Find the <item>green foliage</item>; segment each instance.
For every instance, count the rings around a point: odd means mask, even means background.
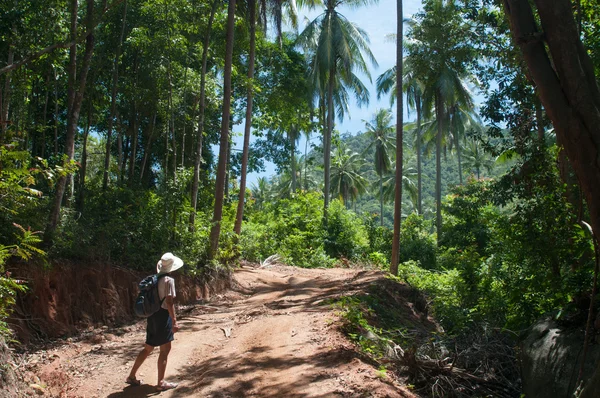
[[[355,213],[346,209],[342,202],[337,199],[331,202],[328,212],[327,233],[325,240],[325,249],[328,255],[335,258],[344,257],[351,259],[356,259],[363,256],[368,246],[368,242],[366,238],[366,230]]]
[[[190,232],[188,223],[190,208],[185,196],[191,175],[190,170],[179,170],[176,180],[170,180],[163,184],[155,191],[143,190],[135,188],[117,187],[89,192],[85,217],[70,209],[64,209],[60,232],[52,248],[52,255],[59,257],[106,261],[110,259],[134,269],[151,269],[162,252],[171,251],[177,253],[188,264],[195,266],[206,263],[208,256],[207,248],[210,229],[209,215],[201,212],[197,215],[194,232]],[[224,258],[235,256],[231,245],[225,237],[223,241]],[[199,199],[206,200],[206,196]]]
[[[377,214],[371,214],[364,217],[364,224],[366,228],[370,253],[377,252],[386,256],[388,263],[391,259],[391,255],[393,235],[393,231],[386,227],[379,226]]]
[[[405,262],[411,260],[417,261],[421,267],[428,269],[432,269],[436,268],[436,245],[435,238],[428,231],[429,227],[429,223],[424,220],[422,216],[412,213],[402,222],[400,240],[400,262]]]
[[[442,229],[442,235],[439,240],[439,246],[464,248],[473,246],[481,253],[485,253],[492,233],[490,228],[498,214],[498,209],[491,202],[491,181],[484,181],[469,179],[465,185],[452,187],[449,195],[443,203],[442,208],[444,212],[444,223]]]
[[[420,267],[418,263],[414,261],[410,261],[399,264],[398,273],[398,277],[392,277],[411,286],[423,292],[430,298],[434,316],[449,332],[454,332],[461,329],[468,322],[469,316],[469,308],[462,308],[462,296],[460,287],[463,283],[459,272],[453,269],[445,270],[428,270]]]
[[[5,272],[4,266],[6,261],[11,257],[17,257],[23,260],[29,260],[36,256],[43,258],[45,256],[45,252],[35,246],[42,240],[38,237],[39,233],[24,228],[17,224],[13,225],[19,231],[15,235],[16,244],[6,245],[0,244],[0,338],[4,338],[9,337],[11,333],[6,320],[11,313],[11,308],[15,303],[15,298],[18,293],[26,292],[27,288],[21,281],[11,278],[10,273]]]
[[[343,329],[348,336],[359,346],[362,352],[376,358],[381,358],[385,352],[385,341],[380,339],[381,330],[371,325],[368,319],[373,317],[374,312],[365,301],[363,297],[351,296],[341,297],[333,306],[340,310],[340,314],[344,322]]]
[[[325,267],[333,265],[341,256],[351,260],[362,258],[367,253],[368,245],[366,230],[361,221],[352,211],[346,209],[340,201],[333,201],[330,207],[327,228],[323,226],[322,199],[319,194],[312,192],[295,194],[289,198],[275,201],[267,205],[263,211],[248,211],[249,219],[243,226],[240,242],[242,257],[250,261],[260,261],[274,254],[279,254],[287,264],[305,267]]]

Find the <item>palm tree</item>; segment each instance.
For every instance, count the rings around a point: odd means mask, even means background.
[[[390,271],[393,275],[397,275],[400,255],[400,238],[402,207],[403,147],[403,100],[402,96],[403,88],[402,80],[403,76],[403,55],[404,51],[403,46],[403,5],[402,0],[396,0],[397,6],[397,37],[398,37],[396,49],[396,65],[397,69],[396,80],[401,83],[396,86],[397,105],[396,124],[396,140],[397,144],[396,151],[395,191],[394,208],[394,220],[392,250],[392,257],[390,267]]]
[[[370,135],[371,141],[365,152],[375,147],[374,158],[375,171],[379,177],[380,215],[380,222],[383,227],[383,177],[390,172],[391,168],[390,151],[397,149],[394,144],[392,135],[396,129],[392,123],[392,113],[386,109],[382,109],[377,111],[371,123],[365,121],[365,134]]]
[[[436,121],[436,185],[436,225],[438,238],[441,234],[441,155],[445,129],[448,125],[449,115],[449,110],[455,103],[466,104],[471,100],[470,94],[462,80],[468,76],[467,67],[467,62],[472,56],[473,49],[464,40],[470,36],[469,28],[463,21],[453,1],[437,0],[431,0],[425,4],[425,12],[419,15],[420,22],[413,25],[409,34],[412,39],[408,46],[409,53],[415,72],[422,80],[424,84],[423,97],[423,112],[426,119],[434,112]]]
[[[452,143],[456,151],[458,164],[459,184],[463,184],[461,157],[461,141],[464,141],[466,131],[471,130],[479,129],[480,125],[479,118],[475,111],[472,96],[463,79],[461,79],[464,91],[464,95],[456,99],[456,101],[448,107],[448,119],[449,133],[452,138]]]
[[[416,207],[420,215],[422,211],[422,150],[421,146],[422,140],[422,128],[423,82],[416,73],[409,56],[403,59],[403,69],[402,90],[406,95],[408,118],[410,118],[410,110],[414,109],[416,113],[416,124],[414,130],[415,137],[414,141],[414,145],[417,155],[417,198]],[[396,98],[396,67],[394,66],[383,73],[376,79],[376,86],[378,99],[383,95],[391,92],[390,99],[390,104],[393,105]]]
[[[327,221],[327,210],[329,203],[331,155],[331,141],[334,119],[334,97],[338,97],[338,104],[342,102],[344,94],[348,94],[341,87],[353,90],[357,97],[365,97],[367,92],[354,72],[362,72],[370,79],[365,56],[375,65],[378,65],[369,48],[369,41],[366,32],[348,20],[337,11],[338,6],[347,6],[353,8],[372,3],[372,0],[325,0],[325,11],[311,22],[299,36],[298,43],[306,47],[312,58],[311,66],[312,79],[318,89],[319,96],[326,98],[326,127],[323,141],[325,182],[324,193],[324,217]],[[338,107],[338,117],[340,114],[340,107]]]
[[[332,185],[332,194],[341,198],[346,208],[349,208],[350,200],[355,201],[359,195],[366,193],[368,183],[367,179],[360,174],[360,168],[364,165],[364,161],[358,153],[351,152],[342,145],[338,145],[332,161],[331,177]]]
[[[402,182],[403,192],[407,192],[411,203],[414,209],[417,210],[417,198],[418,194],[417,190],[417,186],[414,181],[417,174],[416,170],[413,167],[408,169],[403,169]],[[395,168],[388,175],[384,177],[383,184],[383,190],[380,194],[385,202],[392,202],[395,198]]]
[[[260,210],[263,208],[264,204],[270,202],[272,195],[271,191],[271,187],[268,180],[264,177],[258,177],[256,184],[252,184],[251,189],[251,193],[252,197],[255,201],[256,207]]]
[[[479,142],[472,140],[465,149],[464,158],[463,164],[467,170],[473,171],[476,173],[477,179],[481,179],[481,170],[486,169],[489,173],[493,168],[495,164],[494,160],[484,151]]]
[[[223,101],[219,157],[216,176],[215,187],[215,200],[210,237],[210,248],[209,255],[212,260],[217,252],[220,233],[223,208],[225,185],[228,153],[229,141],[229,122],[230,118],[232,63],[233,53],[236,0],[229,0],[227,24],[226,47],[226,52],[224,70]]]

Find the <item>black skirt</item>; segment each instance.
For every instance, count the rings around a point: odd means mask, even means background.
[[[156,347],[170,342],[174,340],[173,331],[172,320],[167,309],[161,308],[161,309],[149,317],[147,319],[146,344]]]

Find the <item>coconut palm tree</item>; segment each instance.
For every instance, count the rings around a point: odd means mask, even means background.
[[[422,151],[421,147],[422,139],[422,126],[423,120],[422,116],[423,96],[423,82],[416,73],[410,57],[403,58],[403,72],[402,91],[406,95],[408,118],[410,118],[410,112],[413,108],[416,113],[416,123],[414,129],[414,146],[417,156],[417,198],[416,207],[420,215],[422,211]],[[396,99],[396,65],[383,73],[376,79],[376,87],[378,99],[380,99],[382,95],[390,93],[390,104],[393,105]],[[410,20],[412,23],[409,25],[414,25],[414,21]]]
[[[371,122],[365,121],[365,134],[369,135],[371,142],[365,150],[365,153],[374,147],[374,164],[376,173],[379,178],[380,214],[380,222],[383,227],[383,177],[392,170],[390,155],[395,152],[396,147],[393,134],[396,130],[392,122],[392,114],[390,110],[386,109],[381,109],[376,112]]]
[[[417,171],[413,168],[403,168],[402,182],[403,192],[408,193],[408,197],[414,209],[418,212],[417,205],[417,199],[418,195],[417,186],[415,180],[417,176]],[[395,195],[395,169],[383,178],[383,189],[380,194],[385,202],[390,202],[394,201]]]
[[[336,196],[341,198],[346,208],[349,208],[350,200],[355,201],[359,195],[366,193],[368,182],[366,178],[361,175],[360,170],[364,164],[364,160],[358,153],[352,152],[342,145],[338,145],[332,160],[331,179],[332,195]]]
[[[256,184],[252,184],[250,188],[252,197],[255,201],[256,207],[260,210],[263,208],[264,204],[269,202],[272,197],[271,187],[267,178],[263,177],[258,177]]]
[[[436,225],[438,238],[441,234],[441,156],[444,133],[448,127],[449,109],[455,104],[466,104],[472,101],[469,91],[463,83],[463,79],[469,77],[467,63],[473,56],[473,48],[464,40],[470,36],[470,29],[464,22],[454,1],[440,0],[430,0],[424,4],[424,12],[417,16],[418,20],[411,28],[409,35],[411,40],[407,46],[415,72],[423,82],[423,111],[425,119],[435,114],[436,135],[435,139],[436,147]]]
[[[465,149],[463,163],[466,170],[472,171],[476,173],[477,179],[481,179],[481,170],[484,169],[489,173],[494,167],[495,163],[493,159],[484,151],[479,142],[472,140]]]
[[[362,72],[371,80],[365,57],[370,60],[373,65],[378,65],[369,48],[369,41],[366,32],[346,19],[338,10],[339,5],[355,8],[372,3],[372,0],[324,0],[325,11],[310,22],[298,38],[298,43],[308,49],[309,54],[312,58],[311,67],[312,80],[320,96],[326,98],[326,127],[323,141],[325,182],[324,193],[324,216],[327,220],[327,210],[329,203],[330,181],[331,151],[331,138],[333,130],[334,116],[334,97],[338,95],[338,103],[343,92],[342,87],[353,91],[356,96],[365,96],[366,90],[362,90],[364,86],[354,72]],[[338,106],[338,117],[340,108]]]

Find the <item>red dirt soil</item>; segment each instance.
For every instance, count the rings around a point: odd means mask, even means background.
[[[385,397],[415,397],[411,392],[390,376],[380,372],[357,352],[354,346],[339,330],[339,316],[327,301],[332,298],[363,291],[371,284],[384,277],[381,272],[347,269],[302,269],[280,266],[265,269],[246,266],[235,272],[232,289],[206,303],[182,307],[177,310],[181,331],[176,333],[168,363],[166,379],[180,384],[175,390],[159,393],[155,391],[157,349],[146,361],[137,376],[143,380],[142,386],[134,387],[126,385],[124,381],[145,339],[145,320],[124,328],[104,328],[91,331],[80,341],[70,339],[53,348],[31,354],[26,360],[27,380],[40,396],[73,397],[146,397],[158,394],[162,397]]]

